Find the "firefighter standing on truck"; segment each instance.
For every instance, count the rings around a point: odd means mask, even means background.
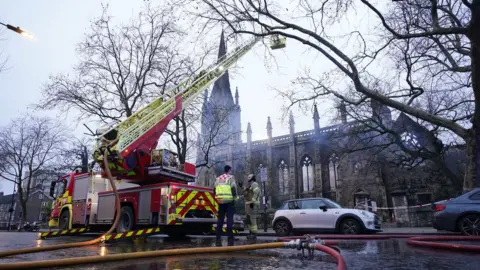
[[[220,175],[216,180],[214,187],[214,191],[215,197],[219,205],[218,213],[218,217],[216,231],[216,245],[221,247],[221,238],[224,221],[226,214],[227,220],[227,225],[228,245],[233,245],[234,238],[233,231],[232,232],[234,214],[235,210],[234,205],[236,200],[238,199],[236,183],[234,176],[230,174],[231,172],[231,168],[228,164],[224,168],[224,174]]]
[[[247,239],[252,240],[256,240],[257,234],[257,216],[260,203],[259,200],[260,193],[260,189],[259,185],[256,181],[255,175],[251,173],[248,177],[248,186],[243,190],[243,194],[245,202],[246,225],[247,223],[250,233],[247,237]],[[241,187],[244,185],[240,183]]]

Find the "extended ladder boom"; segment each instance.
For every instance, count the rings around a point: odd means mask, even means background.
[[[235,63],[255,46],[257,42],[263,39],[262,37],[255,37],[218,60],[217,63],[210,66],[193,77],[186,79],[170,92],[176,95],[164,102],[162,97],[157,99],[136,113],[101,134],[99,138],[99,149],[108,145],[111,151],[118,152],[125,160],[133,153],[138,152],[142,155],[148,153],[156,147],[159,138],[166,128],[171,119],[179,115],[183,109],[187,106],[201,93],[218,79]],[[282,43],[284,48],[285,40],[276,38],[274,45],[271,45],[272,49],[283,48],[277,44]],[[136,163],[132,161],[123,162],[125,169],[133,169]]]

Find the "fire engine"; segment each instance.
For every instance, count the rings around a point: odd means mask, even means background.
[[[50,195],[55,197],[48,227],[61,229],[59,235],[64,233],[101,231],[111,226],[115,218],[115,196],[106,176],[103,154],[107,151],[108,168],[117,181],[117,187],[121,204],[121,212],[120,221],[116,229],[117,237],[141,233],[166,233],[170,236],[210,232],[216,221],[218,205],[210,188],[188,184],[196,181],[196,166],[191,163],[178,164],[178,155],[167,149],[156,149],[158,141],[170,121],[175,117],[199,95],[219,78],[237,61],[255,46],[263,38],[256,37],[238,47],[198,74],[182,82],[171,91],[175,96],[164,101],[162,97],[155,100],[145,107],[118,124],[96,130],[97,146],[92,156],[100,168],[100,174],[73,172],[63,176],[51,186]],[[274,36],[271,40],[270,48],[277,49],[285,47],[285,38]]]

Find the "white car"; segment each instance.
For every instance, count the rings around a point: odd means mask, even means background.
[[[324,198],[313,198],[309,199],[287,200],[275,213],[272,225],[277,235],[282,236],[286,236],[292,233],[328,231],[344,234],[358,234],[370,232],[377,232],[381,231],[381,225],[378,216],[375,214],[364,210],[343,208],[337,203],[331,200]]]

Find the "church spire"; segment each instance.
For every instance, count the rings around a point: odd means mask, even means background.
[[[289,120],[289,125],[290,133],[293,134],[295,133],[295,129],[294,127],[295,123],[294,118],[292,111],[290,111]]]
[[[235,96],[235,103],[238,107],[239,105],[239,98],[238,87],[236,87]]]
[[[211,95],[211,99],[212,103],[230,108],[234,106],[234,101],[232,93],[230,86],[229,75],[228,70],[214,83]],[[218,60],[227,54],[226,42],[225,41],[224,32],[223,29],[220,37],[220,41],[218,55]]]
[[[314,114],[313,112],[314,128],[319,130],[320,126],[319,120],[320,120],[318,111],[317,106],[318,105],[314,104]]]
[[[272,136],[272,124],[270,118],[271,117],[268,117],[267,124],[267,134],[270,139]]]
[[[224,30],[222,29],[220,40],[218,55],[218,60],[221,60],[219,59],[227,54],[227,50],[224,35]]]

